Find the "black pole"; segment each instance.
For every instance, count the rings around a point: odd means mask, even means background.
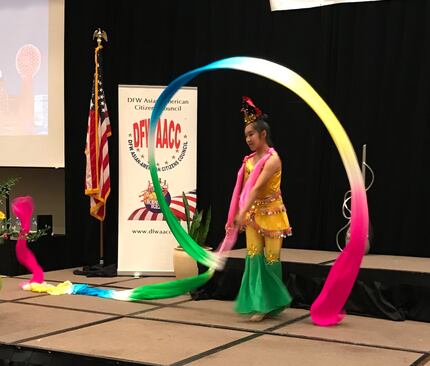
[[[6,194],[5,199],[5,203],[6,219],[7,221],[10,217],[10,198],[9,194]]]

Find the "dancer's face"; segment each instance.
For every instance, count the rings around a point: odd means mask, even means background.
[[[261,146],[265,144],[265,131],[262,131],[262,133],[259,133],[254,127],[252,122],[245,127],[245,136],[246,142],[248,145],[251,151],[255,151],[259,149],[260,147]]]

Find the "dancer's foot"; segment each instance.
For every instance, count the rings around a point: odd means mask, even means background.
[[[262,321],[266,315],[265,313],[256,313],[252,315],[250,319],[251,321],[256,322]]]

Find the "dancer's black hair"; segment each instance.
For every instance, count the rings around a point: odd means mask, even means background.
[[[274,146],[271,138],[271,133],[270,126],[268,123],[269,118],[268,115],[263,113],[262,115],[261,115],[253,122],[251,124],[256,131],[261,135],[262,131],[266,131],[266,141],[269,147],[273,147]]]

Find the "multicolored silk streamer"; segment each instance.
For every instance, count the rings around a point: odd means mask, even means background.
[[[161,209],[172,232],[185,251],[202,264],[212,268],[223,265],[216,253],[207,252],[197,245],[177,221],[171,213],[162,193],[158,177],[154,151],[154,136],[157,122],[163,110],[179,88],[186,84],[200,73],[218,69],[233,69],[253,73],[269,79],[286,87],[303,99],[315,112],[323,122],[333,139],[344,165],[349,181],[351,189],[351,237],[346,249],[337,258],[332,268],[320,294],[311,307],[311,318],[316,325],[330,325],[339,323],[343,317],[343,308],[355,282],[365,250],[365,242],[368,231],[368,213],[366,193],[361,173],[353,147],[345,131],[330,108],[318,94],[302,77],[286,67],[263,59],[247,57],[234,57],[220,60],[185,73],[170,83],[157,100],[151,116],[150,131],[149,157],[150,169],[154,187]]]
[[[23,288],[30,291],[42,293],[47,293],[51,295],[61,295],[68,294],[93,296],[124,301],[149,300],[175,297],[186,293],[197,287],[201,286],[211,278],[214,270],[210,270],[198,276],[180,279],[175,281],[140,286],[129,290],[114,290],[92,287],[86,284],[74,284],[69,281],[66,281],[55,286],[47,283],[28,283]]]

